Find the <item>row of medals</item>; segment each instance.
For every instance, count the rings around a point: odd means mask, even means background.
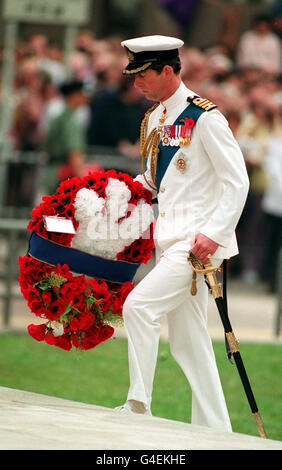
[[[191,130],[188,128],[185,129],[183,125],[165,125],[163,126],[162,127],[162,144],[165,146],[181,146],[179,147],[187,146],[190,144],[191,134]],[[183,135],[183,130],[185,133],[185,135]]]

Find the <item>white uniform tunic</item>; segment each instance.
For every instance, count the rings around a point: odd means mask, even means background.
[[[207,328],[208,290],[202,277],[198,276],[197,284],[198,292],[196,296],[190,296],[192,272],[187,256],[196,234],[200,232],[212,239],[220,245],[213,257],[213,264],[219,266],[224,258],[228,258],[239,253],[235,236],[235,229],[243,208],[247,195],[249,183],[243,157],[223,115],[217,109],[202,113],[193,130],[190,146],[179,148],[172,159],[162,179],[158,196],[159,214],[154,234],[157,258],[156,266],[135,288],[129,295],[124,305],[123,311],[125,326],[128,335],[130,386],[127,398],[141,401],[150,409],[160,330],[160,320],[163,315],[167,315],[170,347],[173,355],[183,370],[190,384],[192,391],[192,423],[230,431],[231,426],[219,377],[211,341]],[[166,118],[165,125],[172,125],[188,104],[187,97],[195,94],[182,83],[174,95],[157,107],[150,116],[148,126],[148,133],[158,125],[164,106],[166,109]],[[176,163],[180,155],[187,161],[184,171],[180,171]],[[136,177],[150,190],[143,176]],[[146,171],[146,180],[152,183],[149,170]]]

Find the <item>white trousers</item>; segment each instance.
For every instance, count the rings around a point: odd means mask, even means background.
[[[127,298],[123,309],[124,323],[128,339],[128,350],[130,385],[127,399],[140,401],[145,404],[146,409],[150,409],[160,333],[160,320],[163,315],[167,315],[170,350],[173,356],[180,366],[190,384],[192,392],[192,424],[211,427],[226,431],[231,431],[231,425],[219,376],[211,340],[207,328],[208,289],[201,275],[197,276],[197,286],[198,292],[196,296],[191,296],[190,291],[192,276],[192,269],[187,259],[187,243],[179,242],[174,245],[163,253],[155,267],[140,282],[131,292]],[[221,260],[217,260],[212,264],[219,266]]]

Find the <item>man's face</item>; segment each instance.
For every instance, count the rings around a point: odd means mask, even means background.
[[[159,75],[154,69],[149,69],[141,73],[137,74],[135,77],[134,86],[139,89],[145,95],[148,100],[155,101],[161,101],[165,95],[166,91],[166,82],[163,76],[163,70]]]

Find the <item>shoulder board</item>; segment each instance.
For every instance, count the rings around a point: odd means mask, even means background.
[[[209,111],[216,108],[218,106],[216,105],[210,101],[204,98],[195,95],[187,98],[187,101],[201,108],[206,111]]]

